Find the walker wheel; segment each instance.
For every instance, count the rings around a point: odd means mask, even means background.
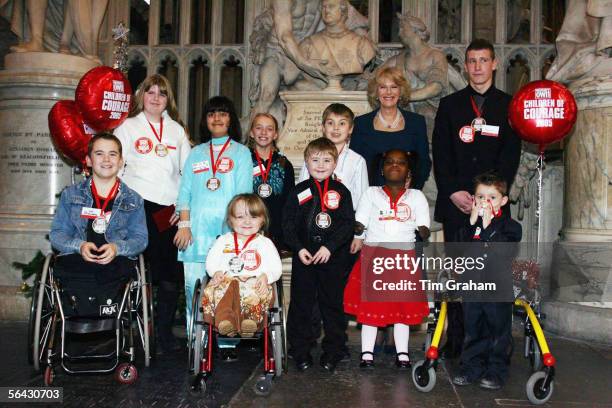
[[[44,372],[44,384],[47,386],[51,386],[53,383],[55,375],[54,372],[53,368],[51,366],[47,366]]]
[[[116,368],[115,373],[115,378],[119,383],[124,384],[132,384],[136,381],[138,377],[138,373],[136,367],[129,363],[122,363]]]
[[[426,364],[426,360],[420,360],[413,365],[412,372],[412,379],[415,386],[420,392],[426,393],[432,391],[436,384],[436,373],[434,367],[427,368],[425,364]]]
[[[254,386],[254,392],[259,396],[267,396],[270,394],[272,387],[271,379],[267,377],[263,376],[258,380]]]
[[[195,379],[190,386],[189,391],[190,395],[194,396],[195,397],[201,397],[205,395],[207,388],[207,380],[206,376],[196,375]]]
[[[551,397],[554,390],[554,381],[551,381],[548,387],[544,388],[543,387],[546,374],[544,371],[537,371],[532,374],[527,382],[526,386],[526,390],[527,396],[530,402],[535,405],[541,405],[546,403]]]

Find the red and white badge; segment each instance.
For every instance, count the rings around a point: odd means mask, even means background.
[[[197,162],[192,164],[192,170],[194,174],[205,172],[211,169],[208,161],[206,160],[204,161]]]
[[[472,143],[474,140],[474,129],[470,126],[467,125],[462,127],[459,131],[459,136],[461,140],[465,143]]]
[[[223,157],[219,160],[218,167],[218,171],[221,173],[226,173],[230,172],[233,168],[234,167],[234,163],[232,159],[228,157]]]
[[[396,220],[402,222],[408,221],[411,217],[411,209],[407,204],[403,203],[398,203],[397,206],[395,217]]]
[[[153,143],[149,138],[145,137],[140,137],[142,138],[137,139],[135,143],[135,148],[138,153],[143,154],[147,154],[151,151],[153,147]]]
[[[94,219],[99,216],[101,215],[101,210],[100,208],[82,207],[81,214],[81,218]]]
[[[307,189],[298,194],[298,200],[300,205],[304,204],[306,202],[311,200],[313,196],[311,191],[310,188]]]
[[[341,196],[337,191],[333,190],[330,190],[325,194],[324,199],[324,203],[327,208],[334,210],[338,208],[340,204]]]
[[[262,171],[259,165],[257,165],[253,167],[253,174],[252,172],[253,177],[257,177],[261,175],[262,173]]]
[[[252,271],[256,270],[261,264],[261,257],[257,250],[253,249],[249,249],[241,253],[240,256],[243,262],[245,270]]]

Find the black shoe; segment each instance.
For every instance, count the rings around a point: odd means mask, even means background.
[[[472,384],[472,382],[467,376],[463,375],[458,375],[454,377],[453,376],[452,383],[458,386],[464,386]]]
[[[313,361],[312,356],[308,355],[306,358],[302,359],[294,358],[298,371],[304,371],[308,369],[313,365]]]
[[[226,349],[221,351],[221,359],[225,362],[234,362],[238,361],[238,356],[235,350],[233,349]]]
[[[350,362],[351,358],[351,355],[349,350],[348,349],[342,351],[342,358],[340,361],[340,362],[345,363]]]
[[[361,360],[360,365],[359,365],[361,369],[367,369],[369,370],[374,369],[375,365],[374,366],[374,361],[373,359],[374,355],[372,352],[366,351],[361,353]],[[364,354],[367,354],[372,355],[372,359],[370,360],[363,359]]]
[[[320,359],[320,366],[330,373],[334,372],[336,367],[339,360],[330,358],[326,353],[322,353]]]
[[[409,356],[409,354],[405,352],[401,352],[396,354],[396,358],[395,363],[396,367],[401,370],[406,370],[411,368],[411,363],[408,359],[408,361],[403,361],[399,359],[399,355],[404,355]]]
[[[479,381],[479,386],[484,389],[493,390],[499,390],[502,386],[501,382],[494,376],[489,375],[484,377]]]

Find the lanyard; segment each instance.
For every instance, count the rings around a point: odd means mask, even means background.
[[[114,184],[105,200],[101,206],[101,198],[98,193],[93,178],[91,184],[92,191],[96,204],[96,208],[101,209],[101,214],[103,215],[105,214],[105,210],[108,204],[115,196],[118,190],[119,186],[119,180],[117,179]]]
[[[390,209],[392,209],[396,215],[397,213],[397,205],[401,197],[402,197],[406,190],[405,188],[402,188],[394,201],[393,197],[392,199],[392,195],[390,189],[385,185],[384,187],[383,185],[383,190],[387,195],[389,197]]]
[[[328,190],[329,178],[327,178],[324,183],[323,191],[320,184],[318,180],[314,180],[318,190],[320,199],[322,212],[326,212],[326,206],[324,200],[324,198],[327,194]]]
[[[241,250],[240,248],[239,250],[237,234],[236,232],[233,233],[234,243],[234,251],[236,254],[236,256],[240,256],[239,255],[248,245],[256,236],[258,234],[254,234],[249,237],[243,245]]]
[[[480,110],[477,105],[472,95],[470,95],[470,99],[472,107],[473,110],[477,118],[482,118],[483,116],[484,109]],[[484,103],[483,104],[484,106]]]
[[[256,149],[255,150],[255,154],[261,174],[262,179],[263,183],[267,183],[271,166],[272,160],[272,155],[273,153],[271,149],[268,159],[267,165],[265,171],[260,157]]]
[[[160,130],[159,135],[150,121],[147,120],[156,138],[160,143],[162,142],[163,132],[163,117],[161,117],[160,120]]]
[[[229,137],[224,144],[216,160],[215,160],[214,156],[212,139],[209,146],[210,157],[213,176],[214,177],[215,176],[218,165],[222,157],[223,152],[225,151],[231,140]]]

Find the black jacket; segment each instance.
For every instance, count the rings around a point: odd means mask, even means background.
[[[475,116],[470,100],[470,95],[477,92],[468,86],[462,90],[441,99],[434,126],[432,146],[434,173],[438,190],[435,211],[435,219],[440,222],[450,219],[459,219],[467,216],[460,212],[450,200],[450,195],[457,191],[465,190],[473,194],[473,178],[486,171],[495,170],[507,181],[509,189],[513,181],[518,167],[521,151],[521,142],[509,125],[507,118],[511,96],[492,86],[482,95],[486,97],[482,107],[483,115],[487,125],[500,126],[498,137],[487,136],[477,133],[472,143],[464,143],[459,137],[459,131],[463,126],[470,125]]]
[[[325,246],[332,254],[329,262],[336,260],[343,261],[348,252],[353,235],[355,219],[350,191],[340,182],[330,179],[328,189],[337,191],[341,195],[340,203],[337,209],[326,209],[332,220],[330,228],[322,229],[315,225],[315,217],[321,210],[321,201],[314,179],[309,179],[297,184],[288,197],[283,212],[282,225],[284,240],[296,256],[301,249],[305,248],[313,255],[321,246]],[[309,188],[313,197],[302,204],[299,203],[298,195]]]

